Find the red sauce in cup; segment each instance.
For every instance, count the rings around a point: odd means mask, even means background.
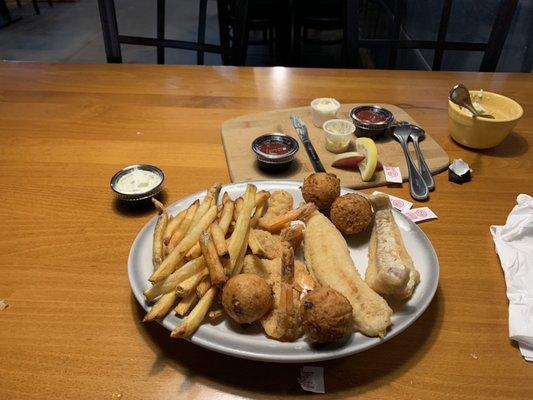
[[[355,114],[355,117],[361,121],[365,122],[376,123],[384,122],[386,120],[386,116],[380,113],[375,112],[371,110],[361,110]]]
[[[266,140],[259,145],[259,150],[263,153],[271,155],[282,155],[287,153],[291,150],[288,144],[279,141],[273,140]]]

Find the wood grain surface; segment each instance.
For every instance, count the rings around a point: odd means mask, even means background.
[[[305,150],[289,119],[291,114],[297,114],[306,125],[309,136],[318,155],[326,170],[337,175],[343,186],[357,189],[387,185],[383,171],[376,171],[371,181],[363,182],[360,173],[332,167],[332,163],[336,154],[329,152],[325,146],[325,135],[323,130],[314,126],[310,107],[300,107],[282,110],[268,111],[260,113],[249,114],[226,121],[222,125],[222,139],[231,180],[235,182],[252,180],[275,179],[283,179],[302,180],[314,171],[313,167]],[[281,133],[294,137],[301,146],[289,170],[274,174],[262,171],[258,166],[255,155],[250,148],[254,139],[261,135],[275,132]],[[408,177],[407,165],[399,143],[392,139],[388,134],[375,140],[378,151],[379,160],[383,165],[398,166],[405,182]],[[420,148],[432,173],[442,172],[449,166],[449,157],[428,132],[424,140],[420,142]],[[392,104],[377,104],[390,110],[393,114],[396,121],[406,121],[417,124],[415,120],[404,110]],[[350,110],[359,104],[343,104],[335,117],[350,121]],[[414,148],[411,144],[409,148],[412,158],[416,160]],[[349,151],[356,151],[353,139]]]
[[[0,297],[10,305],[0,312],[0,399],[159,399],[312,398],[296,382],[300,366],[258,363],[220,355],[169,337],[167,331],[156,323],[142,324],[142,311],[131,294],[126,273],[127,257],[134,237],[153,213],[148,209],[132,210],[114,201],[108,182],[114,172],[125,165],[144,162],[158,165],[166,172],[166,198],[168,202],[203,189],[215,181],[229,181],[220,135],[221,122],[251,112],[306,106],[314,97],[331,96],[344,103],[391,103],[403,108],[432,135],[452,159],[461,157],[473,167],[473,181],[463,185],[449,183],[446,174],[436,175],[436,188],[427,204],[440,218],[420,225],[436,248],[441,267],[440,285],[432,304],[417,322],[396,338],[358,355],[323,363],[327,395],[316,398],[391,399],[525,399],[533,397],[533,366],[526,363],[508,337],[507,302],[502,272],[489,232],[490,224],[503,224],[519,193],[533,193],[533,77],[529,74],[484,74],[480,73],[259,68],[49,64],[4,62],[0,64],[0,189],[2,194],[0,250]],[[502,145],[486,151],[470,151],[456,144],[447,136],[447,92],[457,82],[510,96],[521,103],[526,114]],[[388,187],[381,190],[408,199],[408,188],[405,183],[400,187]]]

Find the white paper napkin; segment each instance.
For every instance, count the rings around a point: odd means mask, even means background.
[[[505,277],[509,302],[509,332],[510,338],[518,342],[522,354],[527,361],[533,361],[533,197],[521,193],[517,198],[517,204],[510,213],[504,226],[493,225],[490,228]]]

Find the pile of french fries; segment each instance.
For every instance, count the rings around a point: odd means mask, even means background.
[[[159,215],[153,235],[153,259],[154,271],[148,279],[153,285],[144,291],[145,298],[153,304],[143,321],[150,321],[163,318],[173,309],[178,316],[183,318],[181,322],[171,333],[171,337],[187,337],[194,333],[206,317],[214,321],[223,316],[223,311],[217,303],[219,293],[228,279],[241,272],[248,245],[250,229],[255,227],[265,211],[270,192],[258,191],[254,185],[248,184],[243,196],[233,200],[225,192],[219,205],[218,199],[221,189],[221,184],[215,184],[208,190],[202,201],[196,200],[186,209],[173,216],[169,215],[163,204],[153,198],[154,203]],[[274,223],[272,229],[287,222],[286,217]]]

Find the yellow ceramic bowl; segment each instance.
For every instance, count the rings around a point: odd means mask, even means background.
[[[483,149],[494,147],[500,144],[507,136],[514,127],[523,114],[523,110],[520,104],[509,98],[495,93],[483,91],[483,95],[479,104],[486,110],[495,117],[495,119],[481,118],[473,118],[469,111],[460,107],[448,100],[448,130],[450,135],[454,140],[463,145],[470,148]],[[480,91],[470,91],[471,96],[477,95]]]

